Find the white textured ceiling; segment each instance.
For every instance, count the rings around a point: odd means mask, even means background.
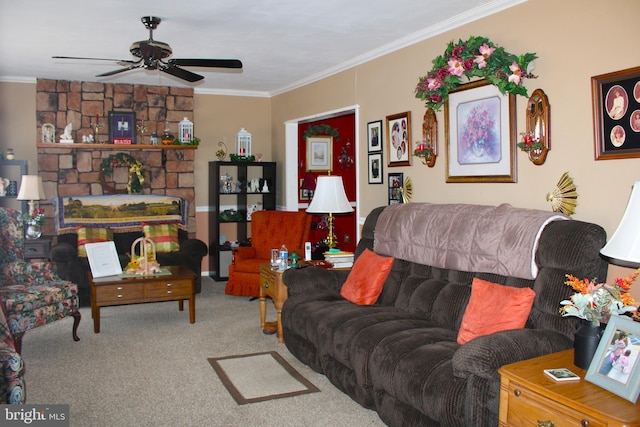
[[[526,0],[210,0],[0,0],[0,81],[32,81],[36,78],[192,87],[198,92],[251,94],[267,96],[283,92],[302,85],[522,2]],[[94,75],[120,68],[115,62],[51,59],[53,55],[126,59],[133,59],[128,50],[132,42],[147,39],[148,33],[139,18],[149,15],[161,17],[163,21],[154,32],[154,39],[167,43],[173,48],[173,58],[238,58],[245,65],[241,71],[190,67],[184,68],[205,76],[201,82],[187,83],[161,72],[138,69],[101,79]]]

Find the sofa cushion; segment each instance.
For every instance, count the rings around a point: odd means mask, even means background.
[[[474,278],[469,303],[463,317],[457,340],[459,344],[463,344],[477,337],[511,329],[520,329],[524,327],[529,316],[536,293],[531,288],[517,288],[509,286],[505,286]]]
[[[113,233],[111,229],[102,227],[83,227],[77,227],[78,245],[78,256],[83,257],[87,257],[86,249],[85,245],[88,243],[96,243],[109,241],[113,241]]]
[[[389,257],[381,256],[368,249],[366,249],[355,261],[351,271],[341,289],[341,295],[346,299],[356,304],[368,305],[376,302],[382,290],[383,285],[391,269],[394,259],[393,257]]]
[[[143,224],[143,230],[145,237],[153,240],[157,252],[168,252],[179,251],[180,247],[178,236],[178,225],[175,221],[170,223],[148,224]]]

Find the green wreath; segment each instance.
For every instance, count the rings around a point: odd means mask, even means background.
[[[105,177],[111,176],[115,167],[128,167],[129,171],[129,176],[126,190],[128,194],[135,193],[140,193],[143,185],[145,181],[144,177],[146,170],[143,164],[128,154],[124,153],[117,153],[104,159],[100,165],[100,174],[99,178],[103,186],[108,192],[115,193],[119,192],[113,187],[106,184]]]
[[[325,135],[332,136],[336,141],[339,140],[339,133],[337,129],[330,126],[326,124],[321,124],[319,125],[313,125],[308,127],[303,134],[303,137],[306,141],[306,138],[315,136],[320,135]]]

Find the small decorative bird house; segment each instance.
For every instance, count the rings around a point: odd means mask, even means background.
[[[179,124],[179,138],[181,143],[189,143],[193,137],[193,122],[189,121],[186,116]]]
[[[247,157],[251,155],[251,142],[252,136],[245,128],[241,128],[239,132],[236,135],[236,152],[238,156],[243,157]]]

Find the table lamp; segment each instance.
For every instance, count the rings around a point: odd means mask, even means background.
[[[328,219],[329,229],[327,239],[327,244],[331,250],[336,247],[336,239],[333,233],[333,214],[340,213],[346,213],[354,211],[345,193],[343,182],[341,176],[319,176],[317,182],[314,196],[306,212],[320,214],[328,213]]]
[[[29,214],[33,215],[35,209],[38,208],[39,200],[45,200],[45,194],[41,177],[38,175],[23,175],[17,198],[19,200],[28,200],[29,210]]]
[[[640,181],[636,181],[633,186],[630,198],[624,214],[617,228],[612,237],[601,250],[600,253],[607,261],[613,264],[625,267],[636,268],[640,267]]]

